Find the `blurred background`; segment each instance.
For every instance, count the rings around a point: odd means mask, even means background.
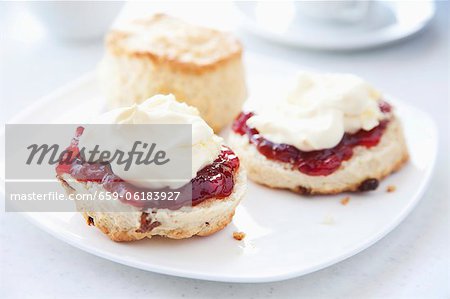
[[[29,295],[51,288],[55,296],[90,291],[89,279],[81,285],[73,283],[62,288],[52,285],[63,274],[77,282],[76,272],[100,281],[102,295],[130,295],[126,277],[131,277],[138,293],[139,283],[146,284],[151,278],[155,287],[153,294],[165,296],[184,294],[214,297],[222,295],[261,296],[271,294],[288,296],[332,294],[349,298],[365,294],[398,298],[443,298],[448,296],[448,253],[448,193],[449,81],[449,24],[450,6],[447,1],[411,1],[393,2],[345,0],[329,2],[322,1],[306,2],[176,2],[12,2],[0,2],[0,120],[5,123],[18,112],[34,103],[42,96],[94,69],[103,55],[103,36],[110,26],[118,26],[125,20],[162,11],[193,22],[234,32],[242,41],[246,55],[261,54],[286,61],[296,66],[331,72],[349,72],[357,74],[381,90],[430,113],[438,124],[441,138],[438,168],[425,199],[404,223],[381,242],[353,258],[316,273],[297,279],[273,284],[257,285],[205,283],[153,274],[111,263],[82,252],[54,239],[23,221],[16,215],[7,215],[0,219],[4,270],[0,272],[9,278],[1,278],[3,284],[27,277],[23,284],[32,285]],[[54,269],[47,274],[49,283],[34,284],[33,279],[41,276],[39,260],[41,256],[46,264],[57,261]],[[385,281],[385,275],[374,277],[367,276],[361,267],[387,269],[390,279]],[[65,254],[81,256],[79,265],[64,263]],[[101,279],[91,268],[104,269]],[[6,223],[20,233],[4,229]],[[48,243],[54,246],[48,256]],[[35,248],[32,253],[20,248]],[[356,289],[349,281],[360,285]],[[397,247],[389,244],[406,244]]]
[[[449,39],[448,22],[449,2],[418,1],[414,2],[347,1],[327,1],[304,2],[237,2],[181,2],[174,3],[140,2],[38,2],[0,2],[0,26],[1,30],[0,61],[0,92],[1,100],[0,119],[4,122],[21,109],[58,87],[95,68],[103,53],[103,35],[113,22],[117,25],[124,20],[163,11],[190,21],[234,32],[243,42],[247,55],[259,53],[286,60],[298,66],[333,72],[352,72],[361,76],[380,89],[419,106],[435,115],[441,125],[446,125],[446,117],[439,113],[442,109],[441,105],[448,105],[448,77]],[[430,96],[430,90],[438,91],[439,97]]]

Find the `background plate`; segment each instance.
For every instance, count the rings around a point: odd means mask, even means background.
[[[232,223],[222,231],[210,237],[196,237],[185,240],[173,240],[158,238],[131,243],[116,243],[111,241],[98,230],[87,226],[81,216],[75,213],[22,213],[33,223],[56,237],[85,251],[127,265],[155,272],[185,277],[228,282],[262,282],[282,280],[312,272],[338,262],[359,252],[379,240],[400,223],[414,207],[423,193],[430,178],[437,151],[437,130],[433,121],[427,114],[402,102],[388,98],[395,106],[404,125],[406,137],[411,156],[410,162],[400,171],[384,180],[377,191],[360,195],[352,193],[350,203],[344,207],[339,201],[346,195],[303,197],[286,191],[272,190],[249,182],[248,193],[238,208]],[[94,74],[89,74],[48,96],[22,112],[11,122],[30,123],[84,122],[104,109],[104,103],[98,89]],[[292,77],[296,70],[292,65],[257,55],[249,55],[246,60],[251,98],[248,105],[257,105],[266,100],[272,101],[277,99],[286,84],[286,78]],[[244,231],[248,236],[240,243],[232,238],[233,231]],[[391,193],[385,192],[386,185],[395,185],[398,191]],[[0,161],[0,166],[4,168],[4,161]]]
[[[300,8],[296,6],[295,1],[288,1],[280,3],[272,3],[263,1],[255,2],[235,2],[235,6],[240,13],[244,28],[255,34],[272,41],[293,46],[330,50],[352,50],[369,48],[391,43],[403,39],[416,33],[425,27],[435,14],[435,5],[433,0],[426,0],[422,1],[369,1],[369,12],[359,23],[325,23],[308,18],[299,13]]]

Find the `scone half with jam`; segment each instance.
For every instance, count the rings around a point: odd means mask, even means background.
[[[408,153],[401,125],[393,107],[385,101],[381,94],[359,77],[349,74],[334,74],[300,73],[294,89],[287,96],[268,108],[257,112],[243,112],[235,119],[229,139],[229,144],[238,155],[246,168],[249,178],[258,183],[274,188],[288,189],[303,194],[333,194],[348,191],[369,191],[377,188],[380,180],[391,173],[401,168],[408,159]]]
[[[197,109],[176,101],[172,95],[157,95],[140,104],[125,108],[117,108],[100,116],[96,123],[109,124],[153,124],[157,123],[170,124],[192,124],[192,177],[187,185],[171,188],[166,186],[162,189],[134,184],[133,164],[128,172],[116,172],[114,165],[87,162],[78,154],[68,163],[58,165],[56,170],[58,179],[68,194],[109,194],[116,194],[114,200],[103,203],[86,201],[76,201],[78,211],[82,212],[87,224],[96,227],[114,241],[133,241],[158,235],[175,239],[189,238],[196,235],[205,237],[222,229],[231,222],[236,208],[246,191],[246,174],[238,158],[213,131],[199,115]],[[159,201],[127,201],[123,194],[137,195],[160,190],[171,191],[186,190],[182,188],[191,188],[190,199],[177,202]],[[102,136],[91,134],[83,139],[82,130],[73,140],[70,148],[75,153],[79,153],[83,143],[89,144],[92,139],[104,140]]]

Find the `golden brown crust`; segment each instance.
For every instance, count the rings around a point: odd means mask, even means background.
[[[213,70],[235,60],[240,60],[242,55],[242,44],[230,34],[213,29],[192,25],[163,14],[156,14],[146,19],[135,20],[131,24],[138,27],[142,30],[154,29],[161,35],[169,36],[171,32],[166,32],[165,23],[169,23],[176,28],[180,28],[189,27],[185,30],[179,30],[176,32],[184,32],[178,37],[188,43],[191,41],[192,45],[186,49],[180,49],[180,53],[171,53],[179,46],[176,40],[165,40],[159,37],[142,42],[146,43],[145,47],[138,48],[129,46],[127,40],[133,38],[139,38],[140,32],[134,32],[130,30],[120,29],[111,30],[106,36],[105,43],[108,51],[117,56],[127,56],[131,58],[144,59],[149,59],[157,67],[168,66],[176,71],[198,74]],[[194,47],[198,49],[204,44],[204,48],[209,47],[206,43],[213,39],[217,39],[216,46],[208,49],[209,53],[205,50],[200,59],[193,57],[189,59],[182,58],[184,54],[196,54]],[[158,51],[153,46],[160,45],[167,42],[167,49]],[[163,26],[160,30],[156,30],[159,26]],[[190,33],[195,30],[196,35]],[[198,40],[199,36],[204,38]]]

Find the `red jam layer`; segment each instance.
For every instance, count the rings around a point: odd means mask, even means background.
[[[223,146],[218,158],[211,164],[198,171],[197,176],[191,180],[190,184],[187,184],[177,189],[171,189],[167,188],[159,189],[151,189],[139,187],[129,183],[114,174],[109,164],[95,163],[89,163],[85,162],[78,155],[78,147],[72,142],[70,148],[75,153],[71,156],[78,156],[69,164],[61,164],[57,166],[56,171],[58,175],[65,173],[69,174],[74,177],[77,181],[86,182],[94,182],[102,185],[108,192],[118,192],[120,201],[143,209],[154,208],[166,208],[174,210],[178,209],[184,206],[195,206],[208,199],[213,198],[223,198],[227,197],[232,193],[234,186],[234,175],[237,171],[239,167],[239,160],[232,150]],[[180,196],[175,200],[170,201],[166,200],[141,200],[143,195],[147,192],[180,192]],[[188,188],[192,188],[192,192],[187,192]],[[125,195],[126,193],[131,200],[126,199]]]
[[[294,169],[298,169],[301,172],[311,176],[323,176],[330,175],[339,168],[343,161],[349,160],[352,156],[354,147],[359,146],[364,146],[368,148],[376,146],[379,142],[388,122],[387,120],[383,121],[376,127],[369,131],[361,130],[353,134],[345,133],[340,143],[333,148],[306,152],[302,151],[291,145],[275,143],[268,140],[259,134],[258,130],[247,125],[247,120],[255,114],[251,112],[248,113],[242,112],[235,120],[232,126],[232,130],[239,135],[247,135],[250,143],[254,144],[260,153],[269,159],[291,164]],[[384,113],[390,113],[391,107],[387,102],[380,102],[380,110]]]

